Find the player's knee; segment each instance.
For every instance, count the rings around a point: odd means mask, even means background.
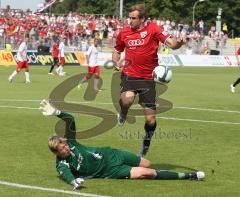
[[[141,158],[141,161],[139,166],[142,167],[149,168],[151,166],[151,162],[148,160],[144,158]]]
[[[133,167],[131,170],[130,174],[130,178],[135,179],[142,178],[144,176],[145,172],[144,168],[142,167]]]
[[[88,73],[86,76],[86,79],[90,79],[93,75],[92,73]]]
[[[95,74],[95,79],[100,79],[100,76],[97,74]]]
[[[147,125],[151,126],[154,125],[155,125],[156,121],[155,115],[151,115],[153,116],[148,116],[146,117],[146,121],[145,121]]]
[[[135,179],[144,178],[150,178],[155,176],[154,172],[155,170],[143,167],[133,167],[130,174],[132,175],[130,177]]]
[[[133,104],[134,100],[135,97],[131,95],[125,95],[121,97],[121,102],[123,106],[131,106]]]

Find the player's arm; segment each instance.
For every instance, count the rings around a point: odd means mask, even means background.
[[[173,38],[168,38],[165,42],[166,45],[172,49],[175,49],[173,50],[177,49],[181,48],[180,47],[186,43],[186,40],[184,38],[180,38],[176,40],[172,39]]]
[[[125,48],[125,45],[122,33],[122,31],[120,31],[117,36],[116,39],[116,45],[114,46],[114,50],[112,54],[112,60],[116,69],[117,70],[121,71],[122,69],[122,65],[120,63],[121,56],[121,52],[123,52]]]
[[[172,39],[168,33],[163,31],[164,30],[160,27],[156,25],[153,25],[153,27],[155,31],[155,35],[159,41],[160,41],[166,45],[170,48],[174,50],[179,48],[184,44],[186,43],[186,36],[185,34],[181,34],[179,38],[175,40],[176,39]]]
[[[67,183],[72,185],[73,186],[73,190],[74,190],[80,187],[81,183],[84,182],[84,179],[80,178],[75,178],[71,171],[69,167],[69,164],[62,160],[63,161],[58,162],[56,167],[57,171],[62,179]]]
[[[114,50],[112,54],[112,60],[114,63],[114,65],[116,69],[121,71],[120,61],[121,55],[121,53],[115,50]]]
[[[63,112],[54,107],[46,100],[42,100],[40,104],[40,108],[39,108],[42,112],[44,116],[47,116],[54,115],[58,117],[64,121],[66,125],[65,128],[65,137],[68,139],[75,139],[76,135],[76,130],[74,117],[70,114],[65,112]]]
[[[76,137],[76,130],[74,117],[70,114],[65,112],[62,112],[58,115],[56,116],[61,119],[65,122],[66,126],[65,127],[65,137],[68,139],[75,139]]]
[[[50,50],[52,57],[54,53],[54,46],[53,44]]]
[[[89,65],[89,60],[92,50],[92,46],[90,46],[86,54],[87,65]]]
[[[22,59],[25,61],[27,60],[26,52],[25,51],[25,44],[21,44],[19,48],[19,53]]]
[[[237,64],[240,65],[240,48],[239,48],[236,53]]]
[[[61,55],[61,52],[63,48],[63,45],[60,43],[58,48],[59,52],[58,56],[60,59]]]

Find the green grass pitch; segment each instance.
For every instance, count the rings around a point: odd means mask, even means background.
[[[169,83],[167,91],[161,97],[173,102],[173,109],[158,115],[157,136],[153,139],[150,150],[146,158],[150,160],[155,168],[166,169],[184,172],[195,169],[206,171],[206,180],[201,182],[191,181],[167,181],[145,180],[117,180],[93,179],[85,181],[83,189],[77,191],[92,194],[112,196],[133,196],[196,197],[206,196],[210,197],[229,196],[240,196],[239,183],[240,173],[239,169],[240,163],[239,151],[240,127],[240,86],[235,95],[230,92],[230,85],[239,75],[240,71],[236,68],[213,68],[173,67],[173,80]],[[23,70],[14,80],[12,84],[6,80],[15,67],[0,67],[0,72],[0,136],[1,142],[0,181],[4,181],[28,185],[59,189],[72,190],[71,186],[59,179],[55,170],[55,158],[47,148],[47,138],[53,134],[57,118],[53,117],[43,117],[38,109],[40,100],[48,97],[52,90],[59,84],[71,76],[85,72],[86,68],[66,66],[65,70],[68,75],[64,77],[51,76],[47,74],[49,66],[31,66],[31,84],[24,84]],[[138,116],[135,124],[126,123],[123,127],[116,126],[103,134],[88,139],[80,140],[84,144],[92,146],[110,146],[138,153],[142,142],[138,134],[143,132],[144,117]],[[83,97],[84,88],[80,91],[75,88],[65,97],[68,102],[79,103],[108,110],[117,113],[111,101],[111,70],[102,69],[103,91],[98,94],[95,100],[86,102]],[[35,196],[72,196],[67,194],[61,194],[52,192],[17,188],[0,184],[0,196]],[[78,113],[74,113],[78,130],[86,129],[100,123],[99,118]],[[182,136],[176,137],[175,133]]]

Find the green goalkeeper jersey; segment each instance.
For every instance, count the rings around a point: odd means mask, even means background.
[[[108,155],[109,155],[111,151],[110,152],[111,149],[107,147],[100,148],[88,147],[80,144],[75,140],[68,140],[67,143],[68,144],[71,151],[71,156],[65,159],[57,158],[56,165],[57,170],[64,180],[69,183],[77,177],[87,177],[91,178],[92,177],[97,178],[104,177],[103,174],[108,163]]]
[[[101,178],[105,177],[103,172],[107,170],[107,165],[109,161],[112,150],[110,147],[104,147],[100,148],[84,146],[84,145],[78,143],[75,139],[71,139],[71,137],[67,135],[76,133],[74,117],[67,113],[62,112],[58,117],[65,121],[66,125],[66,131],[65,136],[67,139],[67,143],[71,151],[71,155],[67,158],[64,159],[57,157],[56,162],[56,167],[58,172],[66,182],[71,183],[71,181],[75,179],[75,177],[88,177]]]

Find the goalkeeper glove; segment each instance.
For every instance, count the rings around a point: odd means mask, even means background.
[[[49,102],[49,101],[44,99],[44,100],[41,101],[40,106],[39,108],[43,115],[46,116],[54,115],[58,115],[62,112],[61,111],[53,107]]]
[[[81,186],[81,183],[85,181],[83,178],[78,178],[74,179],[71,183],[73,186],[73,190],[75,190]]]

